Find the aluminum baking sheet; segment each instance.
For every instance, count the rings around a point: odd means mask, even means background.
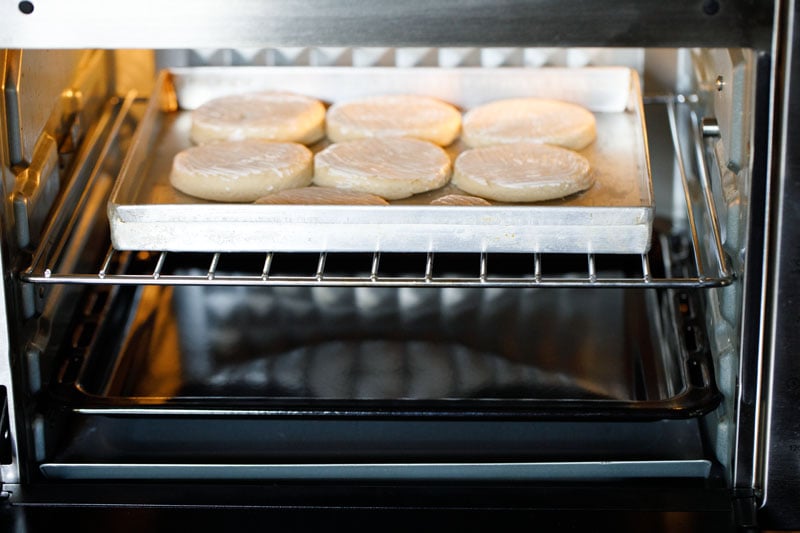
[[[649,247],[654,207],[639,80],[636,71],[625,68],[407,68],[288,67],[201,67],[162,71],[111,196],[108,210],[113,245],[117,249],[183,251],[388,251],[592,253],[645,253]],[[466,110],[491,101],[510,97],[538,96],[575,102],[593,111],[597,120],[597,140],[581,152],[591,163],[596,182],[590,190],[561,200],[531,204],[497,204],[490,206],[431,206],[429,201],[453,191],[452,186],[398,201],[389,206],[294,206],[214,203],[179,193],[168,182],[174,154],[190,146],[191,110],[214,97],[258,90],[285,90],[316,97],[329,104],[374,95],[406,93],[434,96]],[[457,141],[448,150],[453,158],[465,147]],[[318,151],[326,144],[324,140],[311,148]]]

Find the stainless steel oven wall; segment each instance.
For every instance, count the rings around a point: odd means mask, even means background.
[[[0,483],[16,483],[19,479],[16,445],[17,426],[14,407],[15,392],[12,379],[11,352],[9,333],[8,307],[11,302],[6,298],[6,287],[8,280],[4,258],[8,252],[5,237],[0,244],[0,272],[2,272],[2,283],[0,283],[0,338],[0,417],[2,421],[0,443],[3,459],[0,463]],[[0,128],[0,177],[2,181],[0,185],[0,194],[6,199],[7,184],[13,182],[9,161],[5,128]],[[2,226],[0,235],[5,234],[7,222],[6,217],[6,205],[4,201],[0,206],[0,222]],[[0,118],[5,116],[3,101],[0,103]],[[1,72],[5,72],[5,55],[0,63]]]
[[[2,227],[3,297],[0,369],[0,385],[5,388],[10,434],[10,463],[2,465],[2,479],[4,483],[15,482],[20,478],[19,451],[31,442],[25,436],[37,433],[31,402],[32,395],[38,390],[46,363],[40,360],[41,351],[49,342],[51,324],[46,317],[26,322],[28,318],[42,311],[45,305],[60,301],[61,289],[39,293],[14,281],[12,273],[29,260],[31,251],[36,245],[56,199],[71,174],[75,157],[84,138],[93,127],[102,106],[108,98],[114,78],[109,71],[108,53],[80,50],[2,50],[2,97],[0,104],[0,154],[2,158],[2,204],[0,208],[0,223]]]
[[[20,297],[14,296],[15,286],[10,278],[15,259],[20,260],[20,248],[29,243],[20,243],[19,233],[29,236],[29,228],[23,216],[36,210],[37,223],[41,226],[43,204],[51,203],[60,186],[56,165],[57,149],[54,139],[66,102],[62,97],[62,92],[73,75],[82,53],[69,51],[49,52],[32,52],[26,55],[26,65],[22,66],[23,53],[19,50],[4,50],[2,54],[1,72],[2,99],[0,106],[2,172],[2,202],[0,217],[3,233],[3,296],[0,373],[0,383],[4,388],[9,428],[13,437],[19,435],[15,388],[20,376],[21,354],[10,342],[18,337],[16,329]],[[17,457],[18,440],[14,438],[7,443],[10,448],[10,463],[2,465],[2,481],[14,482],[20,478]],[[33,195],[34,189],[47,192]],[[29,187],[38,182],[42,187]],[[27,197],[23,191],[28,184]],[[15,204],[21,208],[16,214]]]
[[[782,4],[781,30],[775,43],[774,94],[774,119],[771,135],[768,224],[763,228],[767,246],[764,261],[765,290],[763,303],[766,314],[763,330],[764,356],[763,380],[754,388],[756,405],[760,406],[756,436],[757,476],[763,483],[763,524],[768,527],[797,529],[800,525],[798,506],[800,498],[800,369],[798,350],[800,343],[800,222],[800,154],[797,149],[800,144],[800,107],[797,102],[800,97],[800,37],[797,2],[789,1]]]
[[[726,400],[712,419],[716,424],[709,433],[715,445],[718,459],[726,466],[731,484],[742,483],[752,487],[753,480],[736,479],[734,464],[737,453],[736,419],[740,409],[738,399],[742,360],[742,323],[745,261],[748,251],[748,230],[753,210],[759,207],[751,205],[752,165],[754,147],[752,120],[755,108],[756,53],[751,50],[735,49],[692,49],[691,54],[691,94],[699,99],[697,126],[687,136],[696,140],[696,172],[712,183],[713,205],[720,223],[720,235],[708,233],[703,237],[706,243],[719,239],[737,279],[729,286],[704,292],[709,341],[713,352],[717,383]],[[760,255],[759,250],[752,250],[753,254]],[[706,253],[707,260],[712,260],[712,256]]]

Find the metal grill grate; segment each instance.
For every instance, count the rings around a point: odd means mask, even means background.
[[[84,193],[70,220],[51,226],[34,255],[31,266],[19,275],[22,281],[47,284],[186,285],[317,285],[321,286],[540,287],[715,287],[729,284],[734,276],[724,250],[703,149],[703,134],[689,98],[672,96],[646,100],[648,104],[665,105],[686,209],[686,238],[680,239],[657,233],[651,253],[640,255],[597,255],[571,256],[564,267],[564,257],[547,254],[514,254],[514,264],[524,266],[510,271],[496,268],[494,254],[477,251],[471,254],[458,254],[457,268],[442,272],[436,268],[442,257],[450,258],[453,254],[426,253],[423,263],[414,269],[399,269],[393,264],[406,254],[371,252],[360,254],[345,254],[320,251],[311,266],[278,272],[274,268],[275,259],[308,254],[265,252],[256,259],[248,253],[249,268],[243,268],[234,258],[243,254],[209,252],[205,254],[115,250],[109,244],[104,260],[95,268],[76,271],[73,261],[64,261],[72,234],[80,231],[79,217],[84,203],[90,201],[90,190]],[[352,273],[327,269],[332,258],[355,266]],[[112,143],[127,111],[123,110],[107,143]],[[234,268],[220,269],[222,261],[236,263]],[[361,255],[363,266],[352,260],[352,255]],[[601,268],[600,263],[611,263],[613,268]],[[168,263],[178,264],[179,268],[167,268]],[[67,217],[57,215],[56,222]],[[507,263],[507,257],[498,263]]]

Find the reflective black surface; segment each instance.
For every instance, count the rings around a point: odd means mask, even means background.
[[[606,290],[445,289],[344,287],[144,287],[136,296],[136,308],[118,354],[101,345],[88,364],[107,368],[101,374],[91,367],[78,382],[90,394],[112,397],[257,397],[354,400],[435,399],[565,399],[665,400],[681,392],[684,382],[678,356],[662,346],[651,315],[657,317],[655,296],[642,291]]]
[[[728,491],[681,480],[669,482],[654,480],[640,485],[577,486],[563,485],[539,486],[513,485],[452,486],[444,485],[298,485],[202,486],[172,485],[106,486],[29,487],[12,497],[14,505],[0,506],[0,521],[4,531],[23,532],[52,531],[54,524],[61,523],[83,532],[172,531],[332,531],[407,531],[412,528],[439,531],[579,531],[720,532],[735,531]],[[82,502],[91,502],[93,507],[80,506]]]

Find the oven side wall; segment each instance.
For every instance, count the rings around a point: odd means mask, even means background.
[[[800,119],[800,56],[796,53],[800,44],[800,34],[797,30],[798,17],[796,1],[788,1],[781,4],[783,19],[776,45],[775,93],[772,130],[770,191],[769,196],[770,217],[765,232],[766,241],[764,306],[766,317],[763,334],[765,360],[760,398],[758,473],[763,489],[763,506],[760,512],[761,523],[769,529],[800,528],[800,514],[797,503],[800,499],[800,419],[798,408],[800,404],[800,359],[797,354],[800,343],[800,156],[796,148],[800,145],[800,131],[797,126]]]
[[[65,189],[81,144],[114,88],[115,77],[110,69],[109,54],[103,51],[81,50],[8,50],[0,50],[0,157],[2,174],[0,216],[2,243],[0,258],[3,280],[0,292],[3,304],[0,314],[0,386],[5,388],[9,429],[9,463],[0,465],[4,485],[25,480],[25,467],[32,464],[42,447],[43,421],[35,413],[34,405],[37,395],[53,370],[43,354],[48,345],[55,343],[53,313],[41,313],[46,304],[65,300],[62,288],[37,292],[32,285],[19,283],[14,274],[26,266],[61,192]]]

